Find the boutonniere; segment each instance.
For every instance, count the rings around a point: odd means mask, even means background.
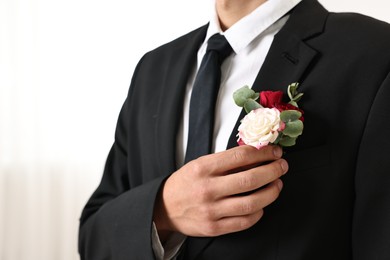
[[[234,92],[233,96],[235,103],[239,106],[244,108],[247,114],[241,121],[238,131],[238,145],[251,145],[258,149],[269,144],[275,144],[286,147],[295,145],[297,138],[302,134],[304,126],[303,110],[298,107],[298,102],[304,94],[297,91],[299,84],[295,83],[288,85],[287,93],[290,100],[288,103],[282,103],[283,91],[264,91],[257,93],[247,86],[241,88]]]

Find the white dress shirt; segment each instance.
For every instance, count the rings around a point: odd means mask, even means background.
[[[220,33],[224,35],[233,49],[233,53],[228,57],[224,61],[221,68],[221,82],[215,110],[215,116],[213,152],[218,152],[226,150],[228,140],[242,109],[235,104],[233,98],[233,93],[238,89],[246,85],[252,87],[255,80],[270,48],[274,37],[279,30],[283,27],[288,19],[287,13],[298,4],[302,0],[268,0],[252,12],[237,22],[227,30],[223,32],[220,27],[215,8],[210,22],[205,40],[198,51],[196,69],[188,81],[184,103],[182,122],[177,137],[177,164],[178,168],[183,165],[187,142],[189,113],[189,106],[192,88],[196,74],[202,59],[206,51],[208,39],[216,33]],[[174,259],[185,239],[185,236],[175,233],[171,238],[163,247],[160,242],[154,224],[152,237],[154,252],[157,260]]]

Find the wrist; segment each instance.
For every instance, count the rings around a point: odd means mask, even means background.
[[[171,227],[170,221],[168,217],[162,194],[163,192],[164,185],[163,183],[162,187],[157,195],[154,207],[153,218],[154,223],[156,228],[161,242],[164,243],[174,231]]]

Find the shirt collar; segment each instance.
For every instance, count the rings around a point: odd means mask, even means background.
[[[224,35],[235,53],[238,53],[247,46],[258,36],[268,29],[273,24],[281,18],[297,5],[302,0],[268,0],[257,8],[252,12],[234,24],[234,25],[224,32],[223,33],[220,27],[219,22],[214,6],[213,11],[206,37],[205,42],[213,35],[216,33],[220,33]]]

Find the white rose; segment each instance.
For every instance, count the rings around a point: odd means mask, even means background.
[[[279,134],[278,130],[279,130],[282,123],[280,119],[280,113],[278,109],[274,108],[259,108],[254,110],[253,110],[244,117],[238,129],[238,143],[241,145],[245,144],[253,146],[258,149],[271,143],[275,142]]]

